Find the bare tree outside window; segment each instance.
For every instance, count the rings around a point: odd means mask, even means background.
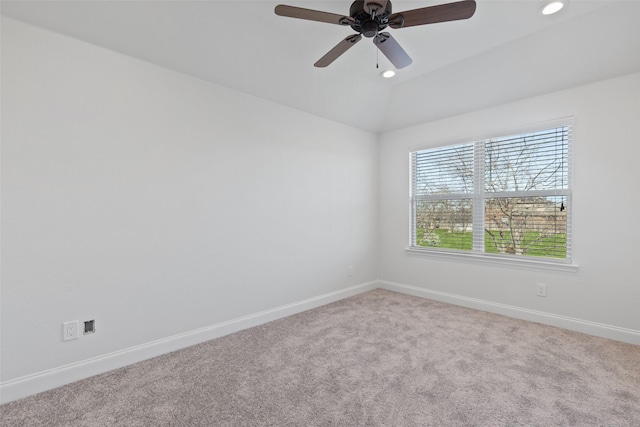
[[[565,204],[565,197],[555,197],[553,198],[501,198],[488,200],[485,205],[485,232],[487,236],[485,240],[485,251],[506,254],[525,255],[534,250],[532,255],[536,255],[538,251],[547,256],[564,258],[566,251],[566,209],[562,209]]]

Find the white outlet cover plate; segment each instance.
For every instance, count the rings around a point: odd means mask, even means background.
[[[539,296],[546,297],[547,294],[546,289],[546,285],[544,284],[537,284],[537,295]]]
[[[63,341],[73,340],[79,338],[79,321],[75,320],[77,321],[72,321],[63,323]]]

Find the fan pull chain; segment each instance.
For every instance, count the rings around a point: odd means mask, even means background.
[[[379,49],[376,49],[376,69],[380,68],[379,67]]]

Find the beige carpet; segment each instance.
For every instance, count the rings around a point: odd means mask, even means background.
[[[640,426],[640,347],[382,290],[367,293],[33,396],[0,406],[1,426],[577,426]]]

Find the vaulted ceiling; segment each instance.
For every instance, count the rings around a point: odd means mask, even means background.
[[[476,14],[467,20],[388,30],[413,59],[413,64],[401,70],[391,79],[382,79],[379,72],[392,66],[368,39],[363,40],[326,68],[314,68],[313,63],[354,30],[349,27],[276,16],[273,8],[279,3],[347,15],[351,2],[347,0],[333,1],[203,1],[3,1],[0,7],[3,15],[57,32],[202,79],[313,114],[373,132],[381,132],[625,74],[640,71],[640,1],[588,0],[569,0],[566,7],[556,15],[544,16],[538,13],[545,0],[477,0]],[[448,1],[398,1],[393,2],[393,12],[440,4]]]

